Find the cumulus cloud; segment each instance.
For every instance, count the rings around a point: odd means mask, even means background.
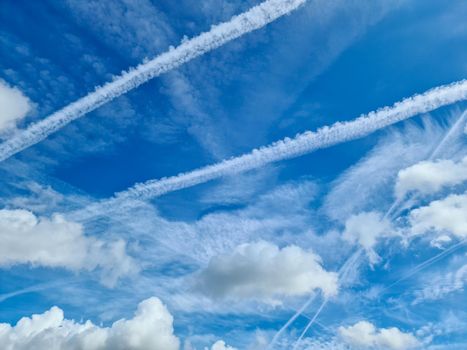
[[[373,349],[400,350],[413,349],[419,347],[421,344],[412,333],[405,333],[394,327],[377,329],[373,324],[367,321],[360,321],[353,325],[346,327],[341,326],[338,330],[340,336],[344,342],[358,349]]]
[[[401,198],[409,192],[416,191],[422,194],[426,195],[438,192],[444,187],[451,186],[467,181],[467,156],[458,162],[449,159],[433,161],[423,161],[399,171],[395,189],[397,198]]]
[[[120,277],[136,271],[136,266],[132,259],[126,254],[125,242],[121,240],[109,243],[83,235],[83,228],[80,224],[69,221],[59,215],[54,215],[50,218],[38,217],[28,210],[13,210],[1,209],[0,214],[0,264],[3,268],[21,264],[55,268],[65,268],[73,271],[86,270],[90,271],[99,268],[102,272],[102,282],[109,286],[113,286]]]
[[[343,235],[343,239],[352,243],[358,243],[361,247],[365,249],[371,264],[377,263],[380,259],[379,255],[373,250],[379,238],[390,236],[394,234],[390,221],[385,218],[378,212],[364,212],[356,215],[353,215],[346,221]]]
[[[212,345],[211,350],[237,350],[236,348],[226,345],[225,341],[219,340]]]
[[[138,306],[133,318],[128,320],[122,319],[114,322],[110,328],[99,327],[88,321],[81,323],[65,319],[63,311],[55,306],[44,313],[22,318],[15,326],[0,322],[0,343],[4,349],[15,350],[33,349],[38,350],[67,350],[71,349],[82,350],[179,350],[179,339],[173,335],[173,318],[167,309],[158,298],[153,297],[143,301]]]
[[[413,234],[423,234],[432,231],[452,234],[461,238],[467,237],[467,193],[459,195],[450,195],[444,199],[433,201],[426,206],[425,206],[412,210],[410,214],[409,219],[411,226],[411,230]]]
[[[1,108],[0,113],[0,131],[14,127],[17,121],[25,117],[31,108],[31,103],[29,99],[18,89],[10,86],[7,83],[0,79],[0,104]]]
[[[338,280],[336,273],[326,271],[321,265],[321,258],[310,251],[306,251],[296,246],[291,245],[281,249],[271,243],[261,241],[256,243],[243,244],[236,247],[232,253],[214,256],[210,261],[208,265],[200,274],[197,283],[199,290],[212,297],[217,298],[229,297],[238,299],[249,298],[271,302],[278,296],[294,296],[307,294],[316,289],[321,289],[324,294],[328,296],[337,294]]]

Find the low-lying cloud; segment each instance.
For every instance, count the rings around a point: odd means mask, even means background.
[[[280,248],[271,243],[262,241],[255,243],[241,244],[231,253],[216,256],[211,259],[207,267],[200,273],[197,287],[204,293],[214,298],[255,299],[271,302],[280,296],[296,296],[308,294],[319,288],[327,296],[336,295],[338,288],[338,279],[336,273],[327,271],[322,267],[320,257],[312,252],[293,245]]]
[[[82,225],[67,220],[59,215],[54,215],[50,218],[38,217],[32,212],[20,209],[16,210],[1,209],[0,214],[0,264],[0,268],[10,267],[15,265],[28,264],[34,267],[63,268],[73,271],[85,270],[89,271],[99,269],[102,273],[102,282],[108,286],[113,286],[120,277],[132,274],[137,271],[136,265],[126,253],[126,244],[121,239],[113,242],[106,242],[84,235]]]
[[[64,312],[59,308],[55,306],[43,313],[20,319],[15,326],[0,322],[0,342],[2,349],[17,350],[33,349],[38,350],[68,350],[72,349],[87,350],[179,350],[179,340],[173,333],[173,318],[167,309],[158,298],[152,297],[140,303],[133,317],[129,320],[121,319],[115,322],[108,328],[96,326],[90,321],[79,323],[64,318]]]

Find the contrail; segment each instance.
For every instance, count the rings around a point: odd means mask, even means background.
[[[96,109],[123,94],[160,75],[178,67],[191,60],[223,45],[245,34],[261,28],[296,9],[307,1],[305,0],[268,0],[233,18],[229,21],[213,26],[210,30],[182,43],[177,47],[165,52],[151,60],[123,73],[111,82],[97,88],[92,92],[22,131],[0,145],[0,161],[7,159],[17,153],[43,140],[69,123]]]
[[[294,139],[287,138],[260,149],[256,149],[249,153],[185,173],[169,177],[138,184],[123,192],[117,193],[113,199],[121,203],[121,200],[144,200],[160,196],[170,192],[194,186],[217,178],[258,168],[270,163],[292,158],[320,149],[329,147],[344,142],[357,139],[388,126],[407,119],[419,114],[429,112],[440,107],[461,101],[467,100],[467,79],[438,87],[421,94],[408,98],[396,103],[390,107],[385,107],[369,113],[349,122],[338,122],[330,126],[326,126],[314,132],[308,131],[298,135]]]
[[[267,349],[273,349],[277,341],[283,333],[298,317],[304,313],[304,312],[315,298],[316,294],[312,294],[308,300],[302,306],[276,333],[268,345]],[[349,257],[341,267],[338,272],[339,280],[347,278],[349,272],[358,261],[363,251],[364,250],[360,248]],[[318,310],[310,320],[294,346],[294,350],[298,346],[301,340],[311,326],[316,320],[322,310],[328,302],[328,298],[326,297],[323,302],[318,309]]]
[[[300,343],[303,338],[308,330],[316,320],[317,318],[320,314],[323,309],[326,305],[329,300],[330,299],[326,297],[323,302],[318,309],[305,328],[295,343],[293,347],[293,350],[296,350]]]
[[[428,158],[428,160],[435,159],[448,141],[459,129],[467,115],[467,111],[464,111],[458,119],[448,131],[432,152]],[[457,249],[465,243],[465,240],[454,246],[419,265],[413,269],[405,276],[384,289],[381,293],[382,293],[396,284],[418,272],[446,255]],[[359,262],[358,258],[363,250],[361,248],[349,257],[339,271],[339,280],[346,278],[350,270],[352,270]],[[306,333],[316,320],[330,299],[326,297],[321,304],[295,343],[293,350],[297,348]],[[314,294],[275,335],[268,348],[274,345],[279,337],[301,313],[302,314],[313,299]],[[398,205],[402,202],[403,198],[397,198],[385,214],[383,218],[387,218],[395,208]]]
[[[391,284],[380,291],[379,295],[383,294],[388,290],[399,283],[411,277],[427,267],[438,261],[454,252],[463,247],[463,246],[467,241],[467,239],[464,239],[438,254],[426,260],[413,268],[401,278]]]

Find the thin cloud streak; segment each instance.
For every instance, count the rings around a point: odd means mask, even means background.
[[[394,104],[390,107],[385,107],[369,113],[349,122],[338,122],[330,126],[326,126],[314,132],[308,131],[298,135],[294,139],[287,138],[260,149],[255,149],[249,153],[185,173],[170,177],[140,183],[125,191],[117,193],[112,201],[143,200],[157,197],[167,193],[194,186],[218,178],[258,168],[270,163],[292,158],[341,143],[361,138],[376,131],[401,121],[405,120],[422,113],[426,113],[441,107],[461,101],[467,100],[467,79],[450,84],[434,88],[422,94],[412,96]]]
[[[196,37],[181,43],[178,47],[169,50],[151,60],[123,73],[113,81],[97,88],[92,92],[22,131],[0,145],[0,162],[5,160],[27,148],[42,141],[50,135],[56,132],[71,122],[77,119],[150,80],[158,76],[176,68],[193,59],[200,56],[250,32],[259,29],[281,17],[288,14],[304,4],[307,0],[268,0],[237,16],[234,16],[231,20],[212,27],[210,31],[203,33]]]

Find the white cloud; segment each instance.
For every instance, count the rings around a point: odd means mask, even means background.
[[[430,241],[430,245],[439,249],[443,249],[444,245],[452,241],[451,237],[443,234],[436,237],[432,240]]]
[[[416,297],[412,304],[417,304],[423,301],[430,300],[437,300],[442,298],[448,294],[458,291],[463,290],[465,285],[467,282],[467,263],[456,270],[451,272],[441,274],[437,276],[430,276],[427,286],[420,290],[414,293]]]
[[[377,263],[380,259],[380,258],[374,250],[374,248],[379,238],[395,234],[388,219],[383,218],[381,214],[377,212],[364,212],[359,214],[351,216],[345,223],[345,229],[343,235],[343,239],[352,243],[358,243],[366,251],[371,264]]]
[[[231,253],[213,257],[206,268],[200,273],[197,285],[202,292],[215,298],[230,297],[236,299],[249,298],[271,302],[278,296],[294,296],[307,294],[316,289],[321,289],[325,295],[336,295],[338,287],[337,274],[323,269],[320,257],[309,251],[304,250],[296,246],[288,246],[281,249],[273,244],[263,241],[255,243],[243,244],[239,246]]]
[[[225,341],[219,340],[212,345],[211,350],[237,350],[236,348],[226,345]]]
[[[119,277],[136,271],[136,267],[133,261],[125,252],[125,242],[121,240],[109,243],[83,235],[83,228],[80,224],[68,221],[60,215],[55,215],[50,218],[36,217],[32,212],[25,210],[13,210],[1,209],[0,214],[0,263],[0,267],[7,267],[20,264],[57,268],[65,268],[73,271],[86,270],[90,271],[99,268],[102,272],[102,282],[109,286],[114,285]]]
[[[359,349],[375,349],[398,350],[412,349],[420,346],[421,344],[412,333],[405,333],[394,327],[390,328],[382,328],[378,329],[371,323],[367,321],[361,321],[351,326],[345,327],[339,327],[339,334],[343,341],[350,345]]]
[[[128,320],[122,319],[117,321],[109,328],[98,327],[90,321],[83,323],[77,323],[72,320],[64,319],[64,314],[62,310],[55,306],[42,314],[34,315],[30,318],[24,317],[14,326],[4,323],[0,325],[0,343],[4,349],[13,350],[24,350],[28,349],[43,350],[67,350],[71,349],[82,350],[179,350],[179,339],[173,335],[173,318],[166,308],[158,298],[152,297],[140,303],[133,318]]]
[[[399,171],[395,189],[397,198],[401,198],[409,192],[416,191],[425,195],[436,193],[444,187],[456,185],[467,180],[467,156],[458,162],[451,160],[423,161]]]
[[[413,234],[423,234],[431,231],[435,231],[443,233],[449,233],[459,237],[467,237],[467,193],[459,195],[450,195],[444,199],[433,201],[426,206],[415,209],[411,211],[409,219],[411,226],[411,230]]]
[[[7,83],[0,79],[0,107],[1,105],[0,114],[0,131],[14,127],[17,121],[25,117],[31,108],[31,102],[18,88],[10,87]]]

